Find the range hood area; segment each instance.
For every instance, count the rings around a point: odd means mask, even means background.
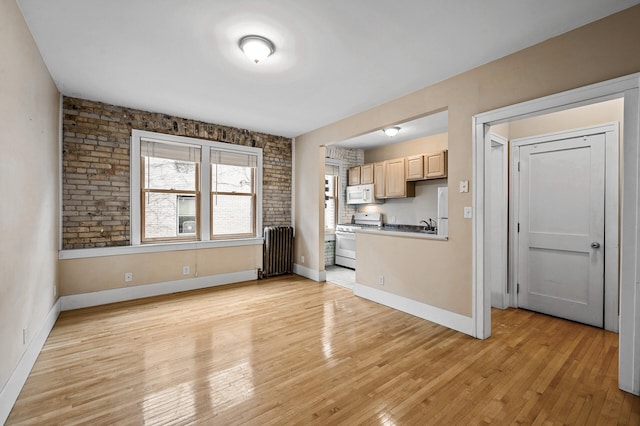
[[[375,197],[375,190],[373,184],[365,184],[361,185],[347,186],[346,203],[351,205],[364,204],[384,203],[384,199],[380,199]]]

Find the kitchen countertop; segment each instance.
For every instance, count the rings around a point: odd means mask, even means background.
[[[362,233],[382,235],[421,239],[427,239],[444,241],[448,240],[448,236],[441,236],[436,234],[418,231],[419,227],[411,225],[394,225],[387,227],[368,227],[354,230],[357,233]]]

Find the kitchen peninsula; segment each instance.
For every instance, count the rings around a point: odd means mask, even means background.
[[[459,290],[455,285],[443,290],[432,277],[441,276],[448,273],[450,265],[429,261],[440,253],[449,251],[451,246],[446,239],[408,237],[415,233],[406,233],[407,236],[396,235],[400,233],[387,234],[383,231],[361,231],[356,232],[356,248],[357,254],[354,293],[356,295],[428,320],[439,322],[459,331],[468,332],[469,318],[464,315],[455,313],[445,309],[450,300],[455,300]],[[465,307],[461,302],[459,309],[463,311]],[[420,261],[416,261],[416,253],[419,253]],[[468,253],[461,253],[457,255],[466,257]]]
[[[379,228],[368,228],[355,230],[356,234],[363,233],[368,234],[406,238],[424,239],[445,241],[449,238],[445,235],[439,235],[422,231],[387,227],[383,227]]]

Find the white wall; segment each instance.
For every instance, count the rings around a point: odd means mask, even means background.
[[[54,288],[57,292],[57,259],[59,219],[59,94],[44,64],[15,0],[0,0],[0,141],[2,152],[0,157],[0,228],[2,235],[0,239],[0,389],[3,390],[28,346],[23,343],[23,329],[25,327],[30,341],[43,326],[47,314],[55,303]],[[0,423],[4,420],[0,411]]]

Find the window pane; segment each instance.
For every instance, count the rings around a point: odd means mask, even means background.
[[[196,196],[190,195],[178,195],[177,198],[178,203],[177,207],[178,211],[178,235],[195,235],[196,231]]]
[[[248,167],[218,164],[212,164],[212,192],[224,192],[247,193],[253,193],[253,167]]]
[[[196,197],[187,195],[166,194],[156,193],[146,193],[144,199],[144,203],[145,223],[144,236],[146,239],[157,238],[172,238],[172,237],[193,235],[195,238],[195,209]],[[179,219],[180,205],[192,203],[194,215],[190,217],[186,215],[182,216],[182,224]],[[189,232],[189,226],[193,226],[193,231]],[[181,229],[188,232],[181,233]],[[185,206],[186,211],[191,209]],[[192,222],[192,224],[186,222]]]
[[[330,199],[325,202],[326,203],[325,214],[325,229],[331,230],[335,228],[335,199]]]
[[[325,230],[331,230],[335,229],[336,224],[337,212],[337,203],[335,198],[337,181],[337,176],[331,175],[325,175],[325,219],[324,217],[325,225]]]
[[[212,194],[212,235],[249,234],[253,233],[253,204],[254,196],[219,195]]]
[[[196,190],[196,163],[192,162],[151,157],[144,157],[145,165],[145,171],[144,182],[145,188],[154,189],[181,190]]]

